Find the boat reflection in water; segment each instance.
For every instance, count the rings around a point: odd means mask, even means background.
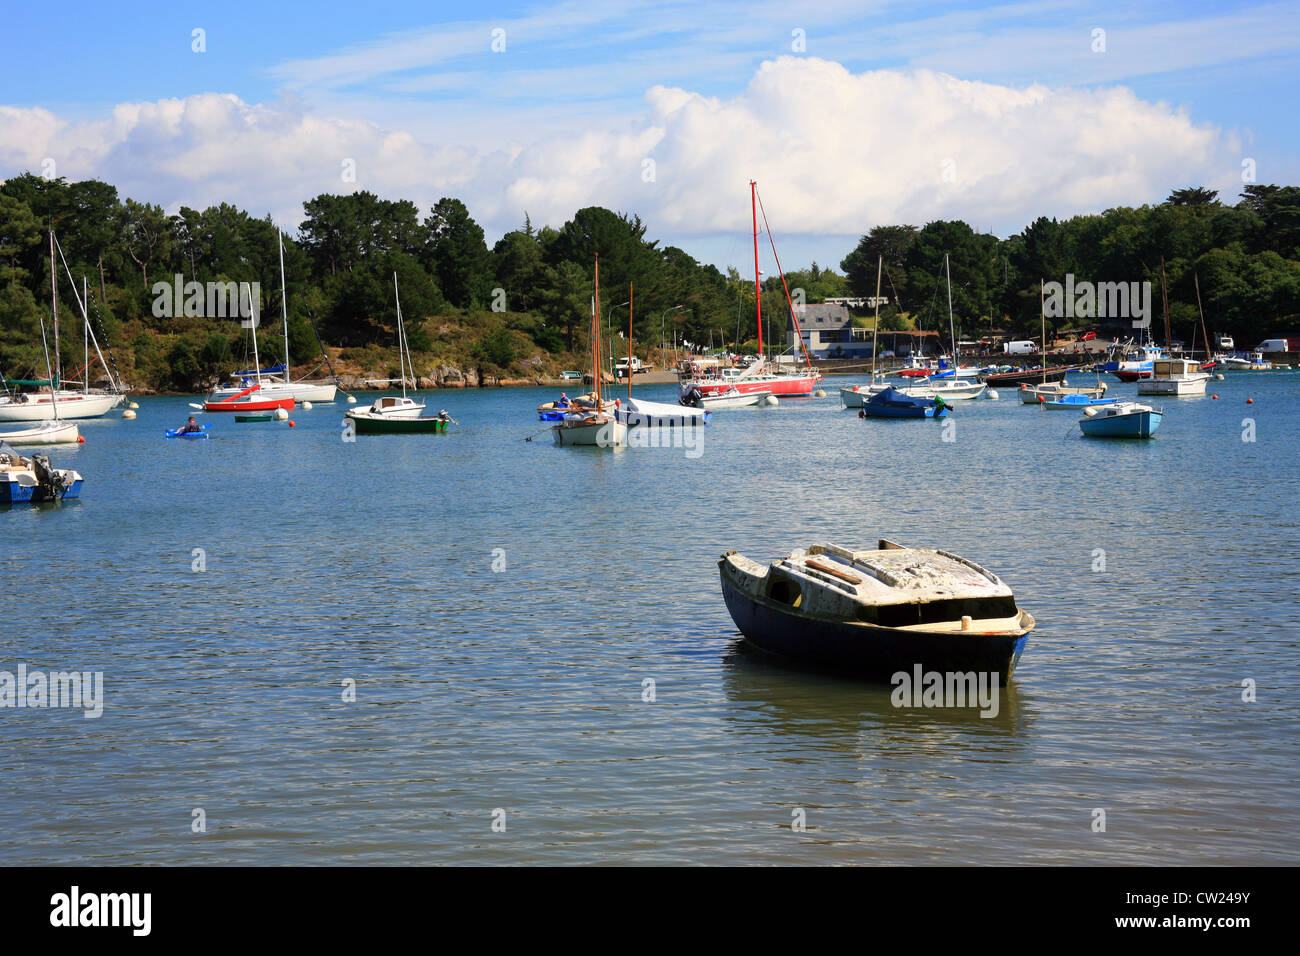
[[[865,758],[922,755],[953,756],[953,743],[964,743],[963,758],[992,757],[1022,750],[1029,741],[1018,736],[1033,723],[1032,696],[1017,690],[1015,683],[999,686],[996,713],[984,718],[978,705],[933,707],[895,706],[895,688],[887,683],[871,683],[833,676],[807,665],[794,664],[768,655],[741,638],[736,638],[723,654],[723,688],[729,702],[726,723],[749,734],[757,730],[798,738],[804,750],[852,753]]]

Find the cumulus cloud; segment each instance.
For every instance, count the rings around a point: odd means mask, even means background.
[[[509,147],[458,142],[453,128],[434,141],[361,119],[321,116],[293,98],[256,105],[219,93],[119,105],[105,117],[70,123],[41,108],[0,107],[0,176],[32,168],[53,157],[58,176],[103,178],[133,197],[174,209],[229,201],[290,226],[302,219],[301,202],[319,193],[364,189],[428,206],[442,195],[459,195],[492,233],[516,226],[527,209],[535,223],[559,224],[582,205],[598,204],[642,215],[654,233],[678,241],[744,231],[748,222],[748,179],[757,178],[778,235],[856,235],[876,224],[958,218],[998,232],[1012,232],[1040,214],[1061,216],[1162,199],[1176,185],[1207,184],[1234,195],[1241,158],[1236,138],[1163,103],[1144,102],[1124,87],[1095,89],[1010,86],[966,81],[931,70],[879,70],[855,74],[836,62],[808,57],[784,57],[763,63],[744,90],[730,98],[714,98],[681,88],[652,87],[637,113],[602,129],[515,131]]]

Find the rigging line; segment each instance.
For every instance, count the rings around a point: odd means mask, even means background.
[[[811,357],[802,339],[802,334],[789,292],[785,277],[776,250],[773,236],[768,223],[761,197],[754,189],[763,218],[765,231],[768,236],[780,277],[792,320],[794,324],[797,338],[800,348],[804,355],[808,368],[812,369],[812,362]]]

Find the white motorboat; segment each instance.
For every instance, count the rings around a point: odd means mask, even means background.
[[[21,456],[14,450],[0,444],[0,506],[22,503],[37,503],[78,498],[83,482],[82,476],[74,470],[53,468],[45,455],[35,454],[28,458]]]
[[[405,419],[418,418],[427,406],[404,396],[384,396],[377,399],[367,408],[350,408],[344,413],[349,418],[369,417],[378,417],[390,419]]]
[[[1183,359],[1158,359],[1153,362],[1152,377],[1137,382],[1137,394],[1142,395],[1165,396],[1185,396],[1204,395],[1211,376],[1208,372],[1202,371],[1199,363]]]
[[[0,431],[0,442],[7,442],[14,445],[55,444],[77,443],[80,439],[79,427],[72,421],[52,420],[32,427],[8,431]]]

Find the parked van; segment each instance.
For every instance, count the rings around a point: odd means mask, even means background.
[[[1038,347],[1034,341],[1030,340],[1021,340],[1017,341],[1003,342],[1004,354],[1031,354],[1036,352]]]
[[[1263,341],[1256,347],[1256,351],[1265,352],[1281,352],[1300,351],[1300,339],[1294,338],[1274,338]]]

